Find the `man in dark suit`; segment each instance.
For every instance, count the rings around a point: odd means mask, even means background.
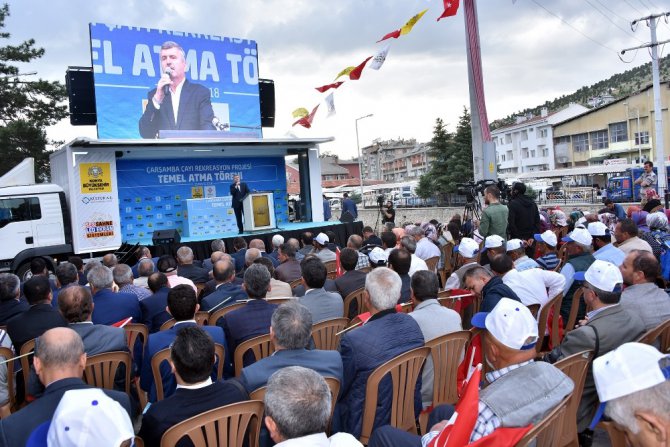
[[[312,318],[310,311],[304,306],[295,302],[290,302],[281,305],[272,316],[270,330],[270,334],[275,350],[274,354],[244,368],[240,378],[247,391],[251,392],[265,385],[273,373],[287,366],[301,366],[315,370],[322,376],[335,378],[342,382],[343,378],[342,361],[338,351],[308,350],[307,348],[311,340]]]
[[[194,255],[192,249],[187,246],[182,246],[177,251],[177,255],[176,257],[179,264],[177,271],[177,275],[190,279],[195,284],[205,284],[209,279],[209,271],[204,268],[194,265]]]
[[[289,240],[279,247],[278,259],[280,263],[275,269],[275,275],[276,279],[289,283],[297,279],[300,279],[302,274],[301,272],[300,263],[296,258],[297,247]]]
[[[58,405],[65,392],[70,390],[92,388],[81,380],[86,361],[86,356],[81,338],[72,330],[68,328],[55,328],[47,331],[39,338],[35,352],[34,365],[40,380],[46,387],[42,396],[23,409],[6,418],[0,419],[0,445],[7,446],[24,446],[33,430],[45,422],[51,420]],[[130,417],[132,417],[131,405],[128,395],[121,392],[109,390],[102,390],[105,394],[122,405]]]
[[[242,237],[237,236],[233,240],[233,247],[235,251],[231,256],[235,262],[236,272],[239,273],[243,271],[245,266],[245,257],[247,248],[247,244],[246,240]]]
[[[350,294],[364,287],[367,274],[367,272],[355,269],[359,259],[358,252],[350,248],[344,248],[340,254],[340,264],[345,271],[343,275],[334,280],[338,292],[344,300]],[[358,314],[355,301],[351,303],[350,309],[344,309],[345,316]]]
[[[349,194],[344,192],[342,202],[342,213],[340,218],[341,220],[346,212],[349,212],[355,220],[358,216],[357,207],[353,200],[349,198]]]
[[[269,290],[271,277],[267,268],[260,264],[252,264],[246,271],[244,277],[244,288],[250,300],[244,307],[230,312],[217,323],[224,329],[229,348],[232,356],[240,343],[254,337],[267,334],[269,330],[272,315],[278,305],[268,303],[264,298]],[[244,367],[252,363],[253,357],[249,352],[244,358]]]
[[[139,267],[141,261],[145,259],[151,260],[155,271],[157,268],[157,264],[159,257],[153,257],[149,249],[145,246],[139,246],[136,252],[138,257],[138,261],[135,265],[131,267],[134,278],[138,278],[140,276]]]
[[[176,42],[169,41],[162,43],[160,55],[162,75],[157,84],[156,88],[151,90],[147,96],[148,102],[145,110],[139,122],[140,135],[144,138],[156,138],[160,130],[215,130],[213,122],[215,118],[211,102],[211,94],[208,88],[201,85],[192,83],[185,79],[186,62],[184,50]]]
[[[23,290],[30,307],[27,311],[16,316],[7,323],[7,331],[13,343],[16,352],[18,355],[23,344],[28,341],[40,336],[49,329],[57,327],[67,327],[67,323],[56,309],[51,306],[52,295],[49,280],[44,276],[35,276],[24,284]]]
[[[385,267],[377,267],[368,274],[364,302],[372,315],[366,324],[355,330],[347,333],[342,337],[340,350],[344,369],[344,379],[341,387],[338,407],[341,420],[340,430],[352,434],[355,438],[361,435],[363,411],[367,381],[372,371],[385,362],[410,350],[424,345],[424,339],[419,326],[413,318],[403,313],[396,313],[395,307],[400,295],[401,281],[397,273]],[[374,428],[388,424],[391,410],[391,381],[381,381],[374,424]],[[421,411],[420,378],[415,389],[415,405],[416,415]]]
[[[265,244],[263,240],[259,239],[252,239],[249,243],[249,248],[255,248],[259,250],[262,257],[270,259],[274,267],[277,267],[279,264],[279,260],[275,257],[272,256],[266,252],[265,248]]]
[[[214,343],[211,337],[203,329],[196,326],[189,326],[181,329],[174,339],[171,347],[169,363],[174,371],[177,384],[177,388],[174,394],[161,401],[154,403],[143,416],[141,429],[139,435],[147,446],[159,446],[162,435],[171,427],[189,418],[213,409],[230,404],[247,400],[248,396],[240,386],[232,381],[212,382],[210,375],[214,365]]]
[[[95,304],[92,319],[95,324],[100,324],[111,325],[132,316],[134,322],[140,322],[142,315],[137,297],[133,294],[120,292],[116,293],[112,290],[113,284],[113,272],[107,267],[99,265],[90,270],[87,276],[93,295],[93,300]]]
[[[232,198],[232,207],[235,213],[239,234],[242,234],[244,229],[243,228],[242,216],[243,212],[243,198],[249,193],[249,189],[246,183],[240,182],[240,175],[234,175],[233,182],[230,186],[230,194]]]
[[[147,326],[150,333],[158,332],[162,324],[171,319],[173,317],[166,311],[167,303],[167,297],[170,290],[167,278],[165,274],[159,272],[151,274],[148,281],[149,287],[153,294],[139,303],[142,314],[142,318],[141,322]]]
[[[57,290],[53,291],[52,306],[56,308],[58,307],[58,297],[61,291],[65,290],[66,288],[78,285],[78,273],[75,265],[66,261],[67,262],[62,262],[56,267],[55,271]]]
[[[168,292],[167,305],[169,311],[176,321],[175,325],[170,329],[150,334],[146,348],[146,352],[142,362],[140,378],[140,387],[147,392],[149,402],[155,402],[157,397],[151,366],[151,359],[158,352],[170,346],[182,328],[197,325],[194,319],[195,314],[199,308],[195,293],[189,285],[178,285]],[[163,363],[160,368],[164,390],[164,397],[172,395],[176,387],[175,378],[167,364]],[[203,326],[204,329],[216,343],[223,345],[227,358],[230,354],[226,344],[223,330],[216,326]],[[223,360],[227,363],[224,371],[230,371],[228,360]],[[216,369],[211,369],[212,377],[216,377]]]
[[[213,274],[214,278],[217,283],[215,290],[202,299],[201,304],[201,310],[206,311],[235,303],[237,301],[247,299],[247,293],[238,285],[233,283],[235,276],[235,267],[231,261],[227,260],[221,260],[214,263]]]
[[[216,239],[211,242],[212,257],[217,256],[214,258],[203,259],[202,267],[206,269],[208,272],[212,270],[214,263],[219,260],[221,255],[226,253],[225,244],[222,239]]]
[[[0,325],[6,325],[9,320],[17,315],[27,311],[30,307],[26,300],[21,300],[20,297],[21,292],[20,283],[20,279],[16,275],[9,273],[0,273]]]

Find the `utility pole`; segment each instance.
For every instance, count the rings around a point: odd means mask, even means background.
[[[654,98],[655,143],[656,159],[658,186],[659,192],[662,196],[667,190],[667,182],[665,164],[665,155],[663,134],[659,68],[658,55],[658,46],[662,44],[670,42],[670,39],[660,42],[657,41],[656,31],[657,19],[670,16],[670,12],[664,12],[666,13],[654,14],[635,20],[631,24],[631,28],[634,33],[637,23],[645,20],[650,28],[651,38],[651,43],[621,50],[621,54],[634,49],[651,48],[652,68],[652,79]]]

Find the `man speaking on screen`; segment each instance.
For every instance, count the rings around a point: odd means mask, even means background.
[[[201,85],[193,83],[185,79],[185,72],[186,68],[185,53],[181,46],[174,42],[168,41],[162,44],[160,54],[160,62],[162,73],[156,88],[150,91],[148,95],[148,103],[139,123],[140,135],[144,138],[157,138],[159,130],[216,130],[213,122],[215,118],[211,102],[209,89]]]

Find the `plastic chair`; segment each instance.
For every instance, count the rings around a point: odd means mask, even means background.
[[[571,305],[569,316],[565,326],[565,333],[566,333],[574,329],[575,327],[579,305],[582,299],[583,293],[583,289],[579,288],[574,292]]]
[[[518,447],[534,446],[551,447],[556,447],[560,445],[561,436],[561,432],[570,398],[574,392],[561,401],[558,406],[554,409],[530,430],[516,445]]]
[[[537,315],[540,308],[540,304],[538,303],[534,304],[532,304],[527,306],[527,307],[535,319],[536,317],[537,319]]]
[[[289,284],[292,289],[294,289],[300,285],[302,284],[302,278],[298,278],[294,280],[289,282]]]
[[[264,407],[263,402],[254,400],[229,405],[214,409],[188,419],[173,426],[164,433],[161,439],[160,447],[175,447],[183,437],[188,437],[195,446],[222,447],[242,447],[246,439],[249,446],[256,446],[258,441]]]
[[[112,351],[90,356],[86,360],[86,364],[83,375],[83,380],[90,385],[99,388],[113,390],[115,383],[116,373],[121,364],[125,365],[125,377],[124,382],[125,388],[125,392],[130,395],[131,371],[131,367],[132,363],[130,353],[121,351]]]
[[[337,262],[338,261],[334,260],[333,261],[329,261],[324,263],[326,267],[327,271],[327,278],[330,279],[335,279],[337,276]]]
[[[450,333],[426,342],[425,346],[431,349],[430,353],[433,363],[433,390],[432,407],[443,404],[455,404],[459,399],[457,387],[457,378],[458,368],[464,355],[466,346],[470,339],[471,334],[470,331],[459,331]],[[427,434],[428,412],[422,412],[419,418],[419,424],[422,434]]]
[[[27,402],[33,401],[29,399],[30,396],[28,386],[29,388],[29,384],[30,366],[33,354],[29,355],[26,354],[30,353],[35,350],[35,339],[32,339],[25,342],[21,347],[19,354],[21,356],[20,361],[24,383],[24,397]]]
[[[443,267],[440,272],[440,278],[442,286],[446,285],[446,280],[450,274],[454,271],[453,256],[454,243],[448,242],[441,247],[442,252],[442,256],[444,260]]]
[[[430,352],[430,347],[421,347],[409,351],[390,360],[376,368],[370,375],[367,382],[361,434],[358,440],[366,446],[372,433],[378,401],[378,390],[380,382],[387,374],[391,374],[393,386],[392,407],[390,425],[417,435],[416,418],[414,407],[414,395],[418,377],[425,361]]]
[[[357,315],[365,312],[366,310],[364,304],[363,295],[364,297],[365,288],[363,287],[352,292],[344,298],[344,308],[345,316],[351,320]],[[352,315],[350,312],[351,305],[355,300],[356,306],[356,313]]]
[[[663,353],[668,353],[670,350],[670,320],[667,320],[644,334],[638,339],[638,342],[651,345],[657,347]]]
[[[243,368],[243,361],[244,355],[247,351],[251,350],[255,358],[255,362],[271,355],[274,351],[274,346],[270,339],[270,334],[264,335],[252,338],[241,343],[235,348],[234,356],[235,376],[239,377]]]
[[[552,326],[548,333],[553,347],[560,345],[559,334],[559,322],[560,308],[564,294],[560,293],[558,295],[547,302],[541,310],[538,321],[538,333],[540,337],[536,346],[536,352],[539,354],[542,350],[544,335],[546,333],[549,314],[553,307],[553,313]]]
[[[312,340],[313,338],[315,348],[321,350],[337,350],[340,342],[341,335],[336,335],[347,326],[348,320],[347,318],[337,318],[323,321],[316,323],[312,326]]]
[[[208,320],[208,325],[213,326],[217,324],[218,320],[225,316],[229,312],[236,310],[244,306],[247,302],[235,302],[235,303],[219,308],[209,315]]]
[[[198,326],[204,326],[208,324],[209,314],[207,311],[199,311],[195,314],[194,318]],[[165,321],[161,326],[159,330],[161,331],[170,329],[175,325],[176,321],[173,317],[172,319]]]
[[[278,297],[274,298],[267,298],[264,300],[271,304],[279,305],[296,300],[296,298],[294,297]]]
[[[436,272],[436,268],[440,258],[439,256],[437,256],[426,259],[425,262],[429,271],[434,272]]]
[[[573,381],[574,385],[573,391],[570,398],[564,419],[560,446],[578,447],[577,422],[577,410],[583,391],[586,376],[594,351],[590,350],[585,350],[562,359],[554,364],[559,369]]]
[[[610,443],[611,447],[627,447],[628,445],[626,438],[625,432],[621,431],[613,422],[609,421],[600,421],[596,427],[606,431],[610,439]]]
[[[146,347],[148,341],[149,331],[146,325],[139,323],[127,323],[123,328],[126,333],[127,344],[130,352],[134,352],[134,348],[138,337],[141,337],[142,347],[142,355],[143,357]]]
[[[7,417],[16,406],[16,393],[14,380],[15,368],[14,369],[15,362],[12,360],[5,363],[7,369],[6,374],[7,382],[8,402],[0,411],[0,415],[3,414]],[[0,355],[4,360],[13,359],[15,356],[13,350],[7,347],[0,347]]]

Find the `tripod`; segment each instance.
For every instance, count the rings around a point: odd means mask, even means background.
[[[472,237],[474,230],[474,225],[472,222],[473,218],[479,221],[481,219],[482,209],[480,202],[477,196],[474,196],[474,200],[466,202],[464,207],[461,231],[465,237]]]

